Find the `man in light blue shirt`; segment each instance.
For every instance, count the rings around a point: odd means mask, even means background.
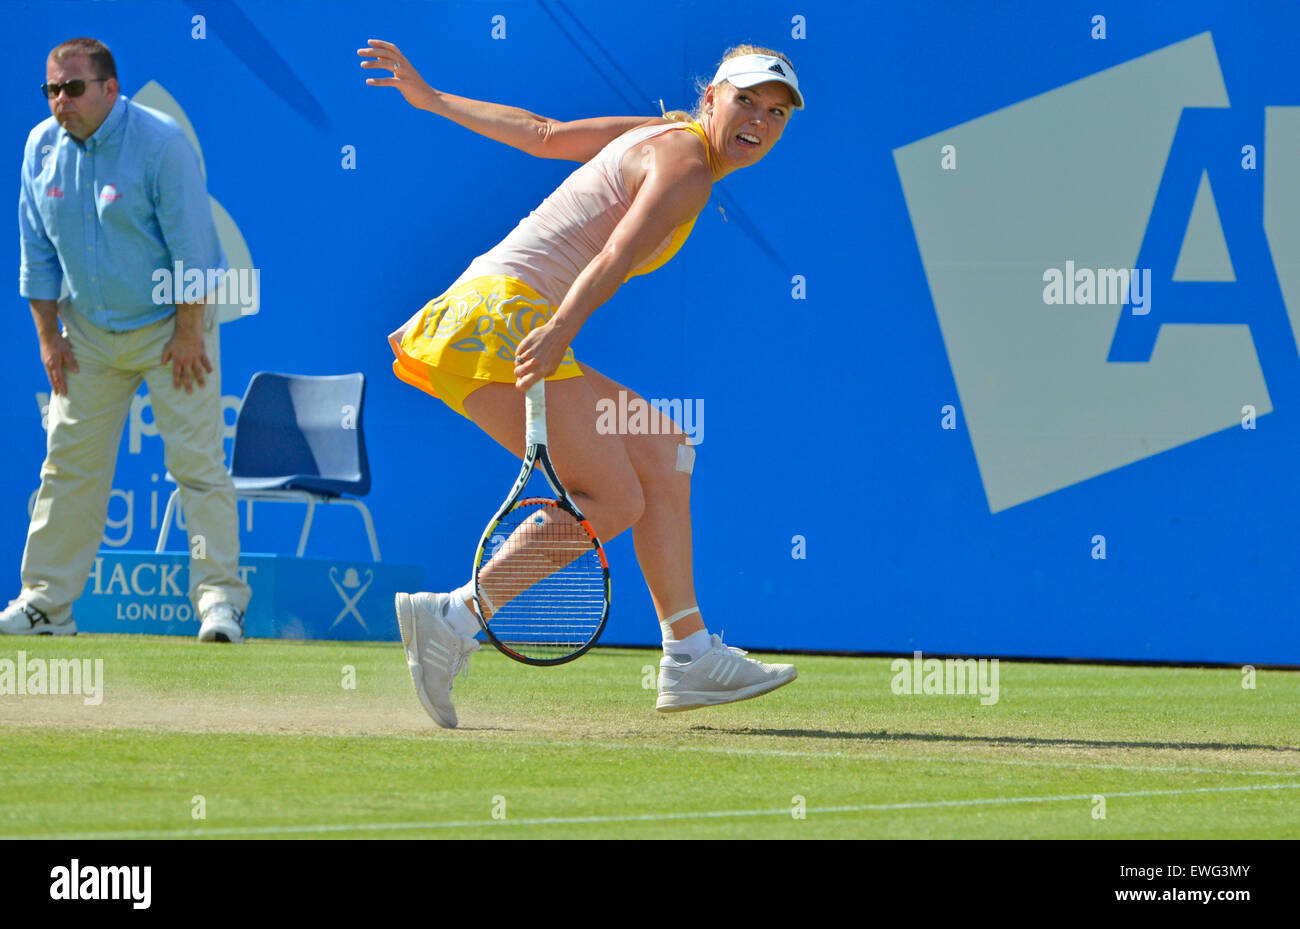
[[[183,287],[185,280],[213,281],[226,268],[196,152],[174,120],[121,96],[111,52],[95,39],[72,39],[51,51],[43,90],[53,114],[30,132],[24,153],[19,200],[21,250],[20,293],[30,301],[44,366],[53,390],[48,417],[47,452],[23,558],[21,594],[0,615],[0,634],[76,634],[70,606],[83,590],[105,525],[115,457],[126,415],[141,381],[146,381],[168,468],[179,484],[191,540],[190,597],[201,620],[200,641],[243,641],[242,617],[251,592],[238,573],[238,529],[233,486],[223,461],[218,324],[205,287]],[[179,276],[171,288],[159,289],[159,272]]]

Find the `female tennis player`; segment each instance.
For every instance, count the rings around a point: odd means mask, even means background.
[[[611,298],[628,278],[659,268],[679,250],[709,198],[713,182],[762,160],[781,137],[793,109],[804,108],[793,65],[779,52],[747,45],[728,50],[692,115],[676,112],[661,117],[600,117],[560,123],[517,108],[455,96],[432,88],[389,41],[369,40],[361,68],[390,70],[391,76],[368,78],[367,85],[397,88],[409,103],[535,156],[583,163],[497,246],[476,258],[446,292],[431,301],[389,337],[397,377],[439,398],[517,456],[524,456],[524,390],[545,379],[550,454],[560,479],[604,543],[630,527],[637,555],[659,618],[664,650],[658,678],[658,711],[681,711],[756,697],[796,679],[794,666],[760,664],[708,632],[695,598],[689,497],[694,447],[665,416],[645,435],[613,435],[598,430],[598,400],[645,400],[574,357],[570,344],[588,317]],[[456,591],[397,596],[408,660],[422,705],[441,727],[457,726],[450,685],[479,643],[473,580]]]

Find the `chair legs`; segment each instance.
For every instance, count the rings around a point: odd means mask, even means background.
[[[380,551],[370,512],[364,502],[355,498],[337,497],[320,497],[305,493],[307,509],[298,545],[297,556],[302,557],[305,552],[307,542],[313,522],[316,503],[348,505],[358,510],[362,517],[373,561],[378,564],[381,560]]]
[[[154,553],[163,553],[175,514],[180,488],[176,488],[169,496]]]
[[[314,512],[316,500],[314,496],[307,494],[303,502],[306,504],[306,513],[299,541],[298,548],[296,553],[297,557],[302,557],[305,551],[314,516]]]
[[[371,550],[373,559],[377,563],[381,561],[380,551],[370,512],[365,504],[361,500],[350,498],[339,498],[334,502],[345,503],[357,509],[360,513],[363,519]]]
[[[358,510],[362,517],[373,561],[378,564],[381,560],[380,550],[371,515],[365,503],[358,499],[342,497],[322,497],[303,491],[286,491],[282,492],[237,493],[237,498],[252,502],[300,502],[306,505],[306,512],[295,556],[303,557],[313,523],[316,504],[345,504]],[[175,515],[180,490],[174,490],[168,500],[154,553],[163,553]]]

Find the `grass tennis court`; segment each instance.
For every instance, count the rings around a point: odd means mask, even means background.
[[[662,716],[653,710],[654,692],[641,686],[659,651],[599,649],[562,668],[530,669],[485,648],[454,688],[462,729],[435,729],[414,696],[399,644],[254,641],[243,647],[203,647],[183,637],[86,636],[5,641],[0,657],[103,659],[103,702],[89,707],[80,696],[0,696],[0,837],[36,837],[663,838],[1300,838],[1300,673],[1260,670],[1253,690],[1243,689],[1240,669],[1110,667],[1001,662],[999,702],[982,707],[977,696],[898,696],[891,691],[890,658],[795,657],[800,680],[763,698],[723,707]]]

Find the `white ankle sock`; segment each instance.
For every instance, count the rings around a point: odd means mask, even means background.
[[[665,653],[679,663],[685,663],[697,660],[709,651],[712,646],[710,633],[705,629],[701,629],[681,640],[666,641],[663,645]]]
[[[451,603],[446,618],[448,623],[457,634],[464,638],[474,637],[480,630],[480,626],[477,618],[472,608],[466,604],[466,599],[474,600],[474,585],[472,580],[465,585],[450,593]]]

